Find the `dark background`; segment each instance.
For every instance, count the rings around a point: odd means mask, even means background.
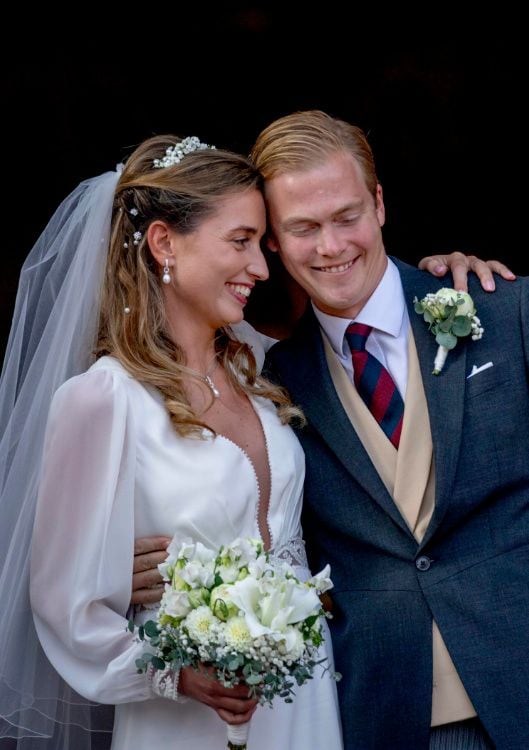
[[[309,11],[304,4],[225,3],[212,6],[195,3],[119,9],[83,5],[75,18],[54,15],[48,6],[37,12],[19,8],[20,19],[4,25],[2,55],[2,91],[4,132],[3,266],[0,283],[1,352],[9,329],[19,270],[24,258],[60,200],[82,179],[112,168],[142,140],[154,133],[197,135],[203,140],[247,153],[258,131],[274,118],[298,109],[320,108],[360,125],[369,134],[384,191],[387,216],[384,232],[387,251],[415,264],[422,255],[458,249],[507,262],[516,273],[529,274],[523,218],[525,214],[526,99],[524,26],[518,14],[505,4],[486,11],[480,6],[428,4],[417,9],[373,6],[371,11],[346,2]]]
[[[298,109],[320,108],[364,127],[374,149],[385,197],[387,221],[384,231],[387,251],[415,264],[422,255],[459,249],[507,262],[516,273],[529,274],[525,224],[526,100],[526,24],[509,3],[475,4],[424,3],[419,6],[372,3],[371,7],[344,1],[308,9],[306,3],[188,3],[118,5],[72,4],[57,9],[47,3],[35,8],[11,4],[0,33],[0,75],[3,126],[0,303],[0,354],[8,334],[20,265],[61,199],[81,180],[112,168],[142,140],[154,133],[197,135],[203,140],[247,153],[259,130],[274,118]],[[268,303],[270,311],[281,300],[277,293]]]

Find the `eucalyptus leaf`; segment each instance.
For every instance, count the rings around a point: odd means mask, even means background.
[[[149,620],[143,625],[146,635],[150,638],[158,635],[159,631],[156,622]]]
[[[451,329],[453,325],[453,321],[450,319],[445,319],[447,320],[440,321],[438,325],[438,330],[443,333],[450,332]]]
[[[471,331],[472,326],[471,321],[468,317],[464,316],[456,316],[452,328],[452,333],[459,337],[463,337],[469,335]]]
[[[261,681],[261,676],[252,674],[245,678],[247,679],[245,680],[248,685],[256,685],[260,683]]]
[[[166,662],[162,659],[157,656],[152,656],[151,661],[152,664],[155,669],[161,670],[165,669],[166,665]]]
[[[441,346],[445,346],[449,350],[453,349],[457,343],[457,337],[450,333],[439,332],[436,337],[436,342]]]

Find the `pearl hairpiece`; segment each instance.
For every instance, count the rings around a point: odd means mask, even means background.
[[[172,166],[179,163],[183,159],[185,155],[195,151],[209,149],[215,150],[215,146],[203,143],[195,136],[183,138],[178,144],[170,146],[166,149],[165,156],[161,159],[155,158],[152,165],[156,168],[163,168]]]

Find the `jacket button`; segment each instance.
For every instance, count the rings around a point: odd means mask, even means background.
[[[425,556],[421,556],[416,559],[415,563],[416,567],[419,571],[426,571],[430,568],[432,561],[429,557]]]

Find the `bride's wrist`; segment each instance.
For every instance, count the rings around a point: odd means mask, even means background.
[[[184,695],[178,692],[180,672],[180,670],[175,670],[168,668],[161,670],[156,669],[150,663],[147,669],[147,676],[151,689],[157,696],[169,699],[181,703],[187,702],[188,698]]]

